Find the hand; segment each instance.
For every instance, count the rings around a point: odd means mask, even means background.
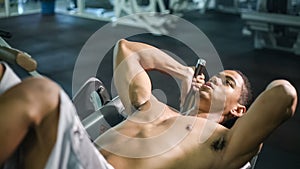
[[[197,76],[197,77],[192,79],[192,89],[195,91],[199,91],[202,86],[205,82],[205,77],[203,73]]]

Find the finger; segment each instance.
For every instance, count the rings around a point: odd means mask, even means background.
[[[197,82],[197,78],[193,78],[192,81],[193,82]]]
[[[205,78],[204,74],[203,73],[199,75],[197,75],[196,80],[201,81],[199,80],[204,80]]]
[[[201,89],[196,86],[193,86],[192,89],[197,92]]]
[[[195,88],[200,89],[203,84],[201,83],[192,83],[193,90]]]

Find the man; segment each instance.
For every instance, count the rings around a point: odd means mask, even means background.
[[[117,89],[121,90],[126,84],[130,91],[119,91],[120,97],[124,98],[129,97],[133,106],[139,110],[132,113],[130,105],[126,107],[131,116],[124,122],[116,127],[114,133],[112,129],[98,140],[104,154],[115,168],[213,168],[236,168],[249,160],[265,136],[270,134],[282,121],[293,115],[296,105],[296,91],[287,81],[275,81],[269,85],[268,89],[254,104],[247,114],[230,130],[222,127],[205,119],[181,116],[155,99],[148,90],[150,81],[144,73],[144,67],[138,68],[124,62],[124,67],[132,70],[126,73],[133,75],[138,71],[138,76],[127,76]],[[1,154],[0,159],[0,165],[15,151],[17,146],[22,142],[25,148],[23,164],[34,165],[26,168],[39,168],[43,166],[50,167],[53,161],[62,164],[70,164],[63,167],[82,166],[86,168],[94,168],[98,165],[86,165],[94,162],[102,164],[100,168],[111,167],[91,147],[89,142],[80,145],[82,152],[87,144],[90,149],[85,154],[76,149],[70,153],[72,158],[66,153],[56,157],[55,153],[60,148],[65,148],[62,153],[69,149],[73,150],[75,146],[87,137],[85,133],[81,134],[80,126],[74,116],[73,109],[62,109],[61,105],[71,102],[63,96],[59,97],[60,89],[52,82],[46,79],[31,79],[21,83],[0,96],[0,112],[5,112],[0,114],[0,135],[2,139],[0,145]],[[119,48],[115,67],[123,61],[125,56],[132,56],[127,54],[132,52],[133,47],[123,40],[117,46]],[[266,116],[271,116],[272,125],[268,125],[266,130],[256,132],[254,136],[241,143],[240,137],[244,138],[243,134],[262,126],[266,123]],[[214,84],[206,84],[213,87],[202,93],[207,96],[212,95],[216,102],[219,96],[214,94],[218,89],[219,80],[215,79]],[[193,73],[190,69],[186,69],[191,72],[183,75],[179,69],[171,69],[171,73],[183,78],[183,88],[189,86],[190,79],[183,77]],[[136,65],[146,64],[150,69],[155,63],[152,59],[147,60],[137,57],[141,63],[134,59]],[[273,101],[261,107],[260,102],[266,98],[280,95],[281,101]],[[60,128],[66,121],[75,127],[67,127],[62,136]],[[70,133],[80,138],[70,144],[60,144],[67,140],[72,140]],[[263,117],[255,121],[253,125],[253,119],[257,112]],[[115,145],[117,151],[109,152],[111,145]],[[171,65],[164,70],[176,68],[176,65]],[[33,143],[37,143],[44,146],[29,146]],[[144,44],[133,44],[138,46],[145,47]],[[59,128],[56,136],[54,128]],[[32,158],[40,159],[32,163]],[[16,122],[25,125],[15,126]],[[42,132],[50,128],[51,132]],[[12,123],[6,123],[9,118]],[[61,118],[68,114],[68,118]],[[100,158],[91,158],[98,155]],[[239,144],[244,146],[236,148]],[[119,79],[118,74],[114,79]],[[132,93],[127,96],[122,94]],[[7,132],[8,129],[15,132]],[[218,110],[218,106],[213,109]],[[235,157],[240,157],[236,161]],[[138,82],[146,83],[145,85]]]
[[[121,66],[117,67],[115,65],[115,85],[120,88],[118,91],[120,97],[128,112],[131,110],[131,105],[135,106],[136,102],[128,97],[141,97],[150,93],[151,91],[151,83],[142,78],[141,82],[146,81],[139,86],[130,87],[129,84],[134,75],[139,73],[139,71],[154,69],[165,72],[182,81],[181,104],[183,103],[191,83],[193,72],[192,68],[181,65],[166,54],[155,48],[145,44],[123,41],[127,45],[132,48],[136,48],[136,54],[131,55],[140,55],[140,63],[138,63],[134,60],[135,56],[126,59],[129,65],[127,69],[125,63]],[[217,79],[224,81],[224,83],[232,88],[231,93],[226,93],[220,94],[219,98],[213,101],[223,100],[228,102],[224,103],[225,108],[219,111],[224,111],[221,115],[220,119],[214,119],[214,121],[222,123],[234,117],[240,117],[246,110],[246,105],[250,102],[251,94],[249,81],[245,75],[238,71],[232,70],[226,70],[211,78],[209,82],[205,83],[203,74],[200,75],[193,79],[193,90],[199,91],[200,97],[202,100],[198,106],[197,113],[198,116],[207,117],[213,113],[212,109],[210,112],[209,108],[213,108],[210,103],[207,103],[207,99],[203,99],[206,97],[205,90],[200,90],[201,86],[204,89],[208,87]],[[123,56],[122,55],[123,50],[129,50],[127,49],[120,49],[119,53],[122,53],[114,60],[119,63]],[[115,53],[117,52],[117,48],[115,48]],[[129,100],[134,101],[132,104]],[[140,65],[139,69],[136,65]],[[239,80],[236,83],[235,79]],[[226,100],[226,95],[228,95]],[[125,86],[127,86],[127,90]]]
[[[283,122],[293,115],[297,101],[296,91],[292,85],[286,81],[282,80],[273,81],[267,88],[256,100],[245,115],[243,115],[244,109],[238,102],[243,84],[242,77],[233,71],[225,71],[203,85],[199,91],[200,100],[197,107],[198,116],[203,118],[197,118],[185,116],[181,116],[175,111],[162,103],[151,95],[151,82],[145,70],[157,69],[182,80],[183,93],[187,92],[190,82],[188,78],[192,76],[193,72],[190,68],[181,65],[154,47],[140,43],[120,40],[115,48],[115,72],[114,77],[116,88],[129,116],[127,120],[106,132],[96,140],[97,145],[101,148],[101,152],[111,165],[118,169],[137,168],[149,169],[158,168],[167,168],[178,169],[187,168],[191,169],[208,168],[236,169],[241,167],[255,155],[259,152],[262,141]],[[208,119],[213,119],[217,121],[223,121],[234,116],[241,117],[230,130]]]
[[[45,130],[35,128],[40,128],[38,124],[36,127],[30,127],[30,130],[26,127],[20,126],[19,130],[25,129],[26,136],[21,134],[20,136],[18,131],[12,132],[17,134],[18,137],[12,136],[16,142],[15,144],[11,145],[10,138],[3,135],[6,139],[3,139],[3,145],[10,143],[9,146],[3,146],[2,150],[4,156],[6,153],[6,158],[10,155],[17,145],[23,142],[21,148],[18,149],[18,152],[23,152],[21,155],[27,157],[23,159],[17,159],[17,162],[13,160],[8,164],[6,164],[6,167],[15,168],[33,168],[39,166],[46,165],[43,163],[47,162],[46,167],[55,167],[55,160],[62,160],[60,159],[54,159],[55,149],[64,150],[53,146],[55,141],[57,145],[62,139],[55,140],[53,137],[57,137],[53,133],[56,132],[58,123],[57,122],[57,112],[53,111],[54,112],[49,114],[51,115],[55,112],[56,116],[51,118],[47,118],[48,114],[38,114],[39,118],[42,118],[50,119],[56,122],[54,123],[47,122],[47,128],[54,129],[54,130],[45,131]],[[28,91],[25,93],[16,94],[15,97],[22,97],[23,94],[26,96],[28,95],[32,95],[36,98],[34,95],[38,93],[42,94],[43,98],[36,101],[36,104],[40,104],[42,102],[48,103],[47,100],[49,95],[38,90],[40,87],[35,87],[47,83],[41,87],[46,88],[49,84],[53,88],[57,88],[53,83],[46,79],[38,79],[34,78],[29,80],[26,80],[16,87]],[[0,66],[1,83],[0,94],[1,94],[10,88],[21,82],[21,81],[8,66],[3,62]],[[43,147],[42,149],[32,147],[32,151],[31,148],[27,148],[31,151],[23,151],[23,147],[31,147],[31,144],[34,144],[37,143]],[[198,81],[197,85],[203,84],[204,80],[204,75],[198,77]],[[51,138],[46,146],[45,144],[45,140],[37,139],[37,134],[42,138]],[[39,157],[38,161],[34,163],[26,163],[33,160],[31,158],[36,159],[34,158]],[[64,116],[58,118],[61,120],[59,121],[70,120]],[[1,118],[5,121],[3,125],[9,124],[14,125],[14,122],[8,123],[4,120],[7,118]],[[36,107],[27,107],[29,111],[34,111]],[[68,111],[61,106],[60,105],[60,112]],[[49,156],[49,151],[51,151],[51,157],[48,159],[44,157]],[[65,157],[59,157],[65,159],[73,159],[67,156]],[[9,104],[5,105],[13,109],[13,106]],[[13,87],[13,90],[9,90],[8,93],[10,93],[15,90]],[[61,97],[61,102],[65,99],[62,95]],[[31,155],[33,151],[37,153],[38,154]],[[30,119],[32,124],[35,119]],[[55,94],[55,91],[51,91],[51,94]],[[63,139],[72,140],[66,137]],[[21,102],[19,107],[23,107]],[[29,140],[27,142],[28,138],[34,138]],[[20,155],[17,152],[15,156]],[[67,150],[64,154],[68,154]],[[74,165],[80,165],[80,161],[79,163]],[[69,167],[73,165],[68,164]],[[43,122],[40,123],[44,126]],[[26,113],[30,113],[28,110]],[[49,120],[43,120],[44,122]],[[76,126],[76,123],[72,125]],[[52,135],[46,135],[52,133]],[[52,98],[51,100],[56,100]],[[89,166],[94,166],[90,164]],[[100,166],[99,164],[96,166]]]

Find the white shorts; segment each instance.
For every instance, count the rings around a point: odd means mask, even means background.
[[[56,143],[47,162],[46,169],[60,168],[81,169],[93,169],[97,168],[102,169],[114,169],[104,158],[95,147],[89,138],[84,128],[81,123],[73,105],[68,96],[61,90],[60,101],[60,112],[58,133]]]

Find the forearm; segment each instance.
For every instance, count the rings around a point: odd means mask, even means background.
[[[140,62],[143,68],[147,70],[152,70],[152,69],[161,71],[162,72],[170,75],[175,78],[183,80],[183,79],[188,78],[192,78],[193,71],[192,68],[183,65],[178,62],[167,54],[160,50],[156,48],[151,48],[153,49],[146,49],[139,52],[138,51]]]
[[[151,70],[153,69],[161,71],[181,80],[185,78],[192,78],[193,73],[193,69],[189,67],[183,65],[178,62],[170,56],[164,52],[157,48],[144,43],[125,41],[127,40],[120,40],[119,43],[119,47],[122,51],[123,55],[127,56],[125,57],[135,56],[135,59],[137,59],[142,68],[146,70]]]

